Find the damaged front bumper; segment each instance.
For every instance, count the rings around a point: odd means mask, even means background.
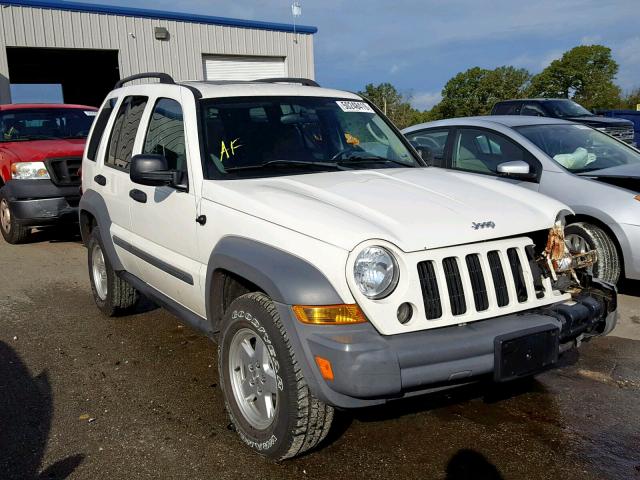
[[[290,335],[293,348],[313,393],[325,402],[338,407],[353,408],[378,404],[391,400],[488,378],[500,381],[531,375],[555,366],[558,356],[563,352],[594,336],[607,334],[614,328],[616,321],[616,289],[610,285],[583,276],[581,290],[575,292],[570,300],[546,307],[465,324],[388,336],[380,335],[369,322],[357,325],[327,326],[306,325],[297,321],[290,305],[277,304],[278,311]],[[335,378],[331,381],[323,379],[315,360],[318,356],[331,362]],[[533,355],[542,348],[545,358],[539,363],[528,364],[527,351],[512,357],[514,349],[530,348]],[[530,340],[538,342],[531,347]]]
[[[80,196],[79,186],[74,185],[68,186],[58,186],[49,180],[43,179],[36,180],[10,180],[2,189],[3,196],[7,198],[12,214],[18,224],[30,227],[38,227],[64,223],[78,223],[78,207]]]

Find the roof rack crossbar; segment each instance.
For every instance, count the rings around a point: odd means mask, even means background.
[[[304,78],[288,77],[277,77],[275,78],[268,78],[255,80],[258,82],[271,83],[291,83],[300,84],[304,86],[321,87],[316,81],[309,79]]]
[[[147,73],[143,73],[132,75],[118,81],[115,85],[114,89],[120,88],[126,83],[136,80],[141,79],[155,78],[159,80],[159,83],[166,84],[175,84],[175,82],[171,76],[165,73],[157,72],[149,72]]]

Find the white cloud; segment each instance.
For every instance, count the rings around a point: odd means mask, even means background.
[[[436,104],[441,101],[442,97],[440,92],[419,92],[412,95],[411,99],[411,103],[414,108],[421,110],[426,110],[432,108]]]
[[[400,68],[397,64],[393,64],[390,69],[389,72],[389,73],[393,74],[397,73]]]

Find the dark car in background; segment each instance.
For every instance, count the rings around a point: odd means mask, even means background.
[[[66,223],[77,223],[77,208],[81,194],[79,170],[86,140],[97,109],[90,106],[61,104],[9,104],[0,106],[0,230],[7,243],[21,243],[27,239],[33,227],[42,227]]]
[[[538,98],[536,99],[517,99],[498,102],[493,107],[491,115],[516,115],[549,117],[572,121],[584,124],[597,129],[617,139],[634,145],[634,125],[631,121],[619,118],[610,118],[596,115],[572,100],[560,98]]]

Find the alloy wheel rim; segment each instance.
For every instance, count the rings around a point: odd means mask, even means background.
[[[2,199],[0,206],[0,222],[3,229],[6,233],[9,233],[11,229],[11,213],[6,199]]]
[[[234,398],[242,414],[252,427],[261,430],[268,428],[275,420],[278,397],[278,385],[277,378],[266,343],[254,331],[247,328],[241,328],[232,338],[229,349],[229,371]]]
[[[585,253],[591,250],[585,238],[579,235],[575,234],[570,234],[565,236],[565,243],[569,250],[573,253]]]
[[[99,298],[104,301],[107,297],[108,289],[107,271],[103,253],[99,245],[95,245],[92,252],[92,274],[96,291]]]

